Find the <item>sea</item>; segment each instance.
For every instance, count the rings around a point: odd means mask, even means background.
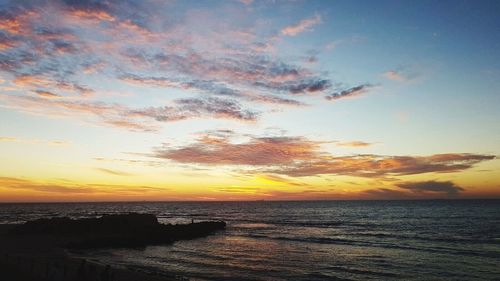
[[[161,223],[188,223],[192,221],[221,220],[228,222],[227,229],[205,238],[177,242],[173,244],[134,249],[102,249],[80,253],[86,257],[102,263],[155,273],[168,275],[187,280],[500,280],[500,200],[430,200],[426,201],[328,201],[274,202],[263,201],[245,202],[160,202],[0,204],[0,223],[20,223],[33,219],[60,216],[79,218],[129,212],[150,213],[157,215]]]

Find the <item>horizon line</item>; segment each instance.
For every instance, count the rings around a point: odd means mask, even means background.
[[[366,201],[467,201],[480,200],[484,201],[486,200],[491,201],[500,200],[500,197],[496,198],[427,198],[420,198],[398,199],[306,199],[292,200],[288,199],[278,200],[275,199],[271,200],[200,200],[149,200],[133,201],[135,200],[127,201],[123,200],[111,201],[0,201],[0,204],[54,204],[99,203],[242,203],[265,202],[324,202],[361,201],[359,202]]]

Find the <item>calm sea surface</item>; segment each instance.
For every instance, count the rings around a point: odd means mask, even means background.
[[[178,242],[172,245],[148,247],[144,249],[118,249],[89,252],[87,256],[105,263],[163,272],[186,277],[192,280],[459,280],[500,280],[500,200],[495,200],[451,201],[347,201],[291,202],[129,203],[10,204],[0,204],[0,223],[18,223],[36,218],[57,216],[88,217],[111,213],[140,212],[156,214],[162,223],[183,223],[195,220],[221,219],[228,222],[227,230],[205,238]]]

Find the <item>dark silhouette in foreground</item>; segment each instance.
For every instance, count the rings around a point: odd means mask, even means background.
[[[186,240],[206,236],[220,230],[225,229],[226,223],[222,221],[210,221],[176,225],[168,224],[160,224],[155,216],[150,214],[146,214],[130,213],[131,214],[111,215],[105,215],[99,218],[71,219],[66,217],[62,218],[41,219],[28,222],[11,230],[10,234],[19,235],[47,235],[64,237],[67,241],[64,247],[81,249],[111,247],[143,247],[148,245],[161,244],[168,244],[180,240]]]
[[[70,281],[74,280],[87,281],[125,281],[148,280],[152,281],[177,280],[186,280],[181,277],[167,274],[154,274],[134,269],[112,267],[73,255],[83,249],[108,247],[130,248],[144,247],[148,245],[168,244],[181,240],[192,239],[209,235],[226,227],[226,223],[222,221],[210,221],[176,225],[166,224],[160,224],[154,215],[131,213],[120,215],[105,215],[99,218],[75,219],[63,218],[40,219],[20,225],[0,225],[0,280],[35,281]]]

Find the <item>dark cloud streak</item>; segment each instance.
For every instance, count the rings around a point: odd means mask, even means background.
[[[446,194],[449,196],[454,196],[465,190],[461,187],[456,185],[450,181],[424,181],[422,182],[409,182],[397,184],[398,187],[416,193],[428,193],[426,192],[435,193],[439,193]]]
[[[374,87],[370,84],[363,84],[358,86],[357,86],[333,93],[324,97],[328,100],[333,101],[344,98],[350,97],[359,96],[367,92],[369,88]]]

